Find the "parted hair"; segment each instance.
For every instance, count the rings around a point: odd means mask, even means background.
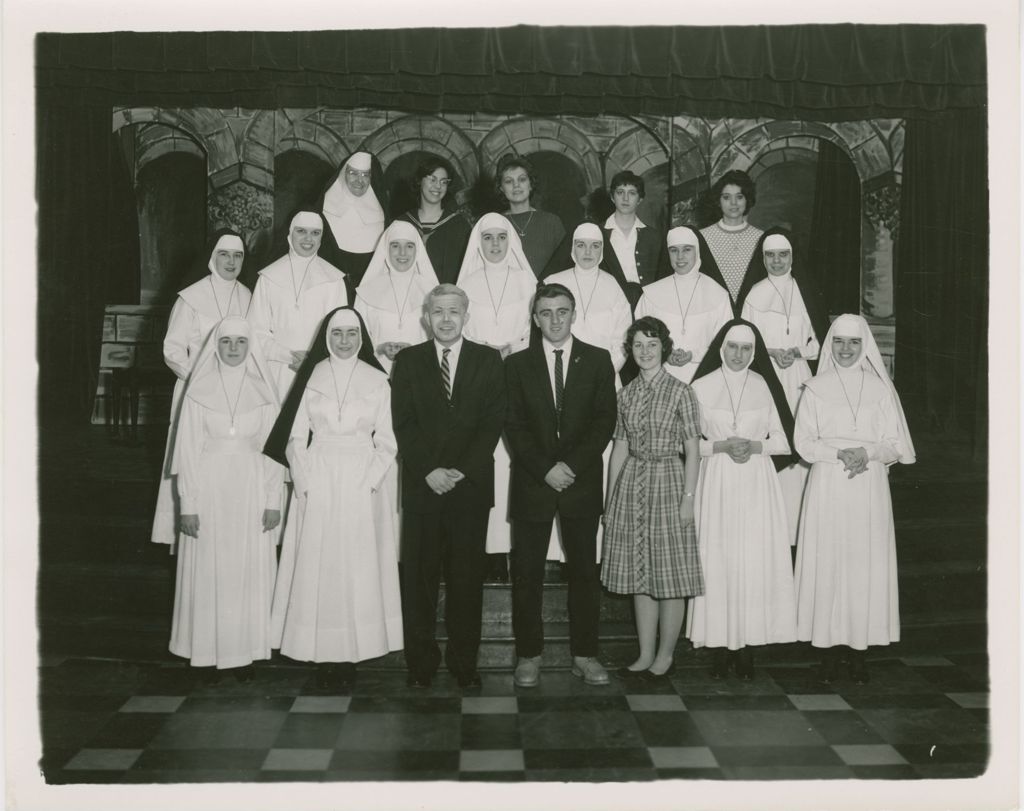
[[[454,284],[448,283],[443,283],[438,285],[429,291],[424,300],[423,307],[423,313],[428,313],[434,299],[447,295],[456,295],[461,301],[465,310],[468,311],[469,307],[469,299],[467,294],[459,287]]]
[[[662,362],[667,361],[673,350],[673,341],[670,335],[668,327],[660,320],[652,316],[643,316],[632,323],[625,333],[624,349],[627,357],[632,358],[632,346],[635,336],[639,333],[645,336],[659,338],[662,348]]]
[[[538,284],[536,291],[531,302],[531,313],[536,313],[536,303],[543,298],[554,298],[559,296],[563,296],[569,299],[574,310],[576,305],[575,297],[567,287],[558,283],[542,283]]]

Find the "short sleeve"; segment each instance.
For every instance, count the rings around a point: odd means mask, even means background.
[[[700,414],[697,399],[691,387],[684,384],[679,401],[677,412],[682,429],[682,438],[686,440],[700,437],[700,423],[699,418]]]

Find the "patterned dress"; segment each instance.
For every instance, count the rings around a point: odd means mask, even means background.
[[[685,474],[682,456],[684,441],[699,436],[699,413],[696,399],[690,387],[663,369],[648,383],[640,375],[619,392],[617,422],[614,439],[629,441],[629,454],[613,487],[606,516],[601,582],[613,593],[646,594],[658,599],[703,595],[704,587],[694,523],[684,524],[680,515],[685,483]]]
[[[700,230],[706,241],[727,285],[732,301],[736,301],[752,256],[764,231],[748,223],[738,229],[725,229],[719,222]]]

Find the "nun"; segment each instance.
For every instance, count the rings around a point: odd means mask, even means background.
[[[271,656],[270,615],[276,572],[276,528],[280,521],[283,468],[260,452],[278,413],[278,401],[271,376],[245,318],[230,316],[219,323],[200,354],[184,393],[173,461],[182,512],[171,636],[169,650],[198,667],[214,667],[209,680],[215,681],[219,670],[232,669],[242,681],[252,678],[252,663]]]
[[[786,399],[759,334],[751,324],[738,319],[729,321],[714,338],[691,384],[699,402],[701,434],[700,447],[701,465],[696,494],[696,527],[705,587],[704,595],[694,597],[687,622],[687,636],[696,648],[713,648],[712,678],[723,678],[731,665],[740,679],[751,680],[754,672],[751,646],[792,642],[796,640],[794,587],[785,506],[776,470],[790,461],[793,421]]]
[[[869,680],[865,657],[868,646],[884,646],[900,640],[896,544],[888,476],[888,465],[915,463],[915,451],[899,397],[888,375],[871,331],[863,316],[848,314],[837,317],[826,335],[817,375],[806,381],[797,414],[794,438],[797,452],[812,465],[802,508],[796,563],[797,638],[825,651],[820,679],[827,684],[837,679],[841,645],[850,648],[849,673],[859,685]]]
[[[743,318],[755,325],[764,339],[776,373],[783,387],[790,410],[795,414],[803,383],[813,375],[810,363],[816,363],[822,338],[827,330],[828,322],[818,303],[818,297],[810,282],[802,278],[798,280],[793,272],[793,250],[791,241],[785,232],[776,228],[766,232],[748,270],[740,297]],[[809,465],[795,457],[793,464],[779,471],[779,478],[786,504],[791,546],[796,543],[801,506]]]
[[[293,540],[286,536],[272,610],[272,645],[291,659],[318,663],[318,683],[323,687],[349,687],[356,678],[356,663],[402,649],[403,639],[397,558],[397,529],[387,487],[382,486],[398,450],[392,428],[389,380],[375,357],[364,325],[356,309],[344,306],[329,313],[321,325],[312,348],[301,367],[264,450],[268,456],[288,464],[298,501],[297,531]]]
[[[387,203],[382,169],[376,157],[367,152],[357,152],[352,154],[332,177],[313,209],[321,212],[325,221],[322,250],[324,258],[348,276],[354,288],[359,285],[385,225],[385,214]]]
[[[289,227],[287,253],[259,272],[249,313],[249,319],[260,342],[264,355],[271,364],[280,398],[286,397],[295,374],[309,349],[315,331],[327,312],[349,303],[345,274],[318,255],[323,235],[323,217],[314,211],[301,210],[292,217]]]
[[[422,316],[424,302],[427,294],[439,283],[430,259],[417,230],[411,223],[396,220],[384,231],[356,294],[355,306],[365,322],[375,356],[385,371],[389,372],[399,351],[410,345],[426,341],[428,337]]]
[[[691,382],[709,344],[724,324],[732,318],[732,304],[714,260],[703,239],[695,229],[680,225],[668,231],[666,240],[672,275],[645,286],[636,308],[636,317],[652,316],[667,324],[675,348],[665,365],[667,371],[682,382]]]
[[[487,213],[477,221],[470,235],[469,246],[456,284],[468,295],[470,317],[466,322],[463,335],[473,341],[498,349],[503,358],[528,346],[531,332],[531,300],[536,288],[536,278],[526,258],[518,233],[506,217],[497,213]],[[510,455],[503,436],[495,451],[495,502],[490,514],[487,533],[486,552],[490,555],[502,555],[501,560],[489,559],[492,575],[504,580],[508,578],[507,560],[503,557],[510,551],[511,531],[508,516],[508,503],[510,479]]]
[[[230,316],[245,316],[249,308],[251,293],[238,279],[244,261],[245,249],[241,236],[236,231],[221,229],[214,233],[205,252],[207,275],[179,292],[171,310],[163,346],[164,361],[177,377],[172,395],[171,416],[159,486],[156,510],[151,536],[151,542],[172,545],[177,537],[179,509],[176,501],[177,492],[172,471],[172,457],[183,391],[201,348],[214,327],[224,318]]]

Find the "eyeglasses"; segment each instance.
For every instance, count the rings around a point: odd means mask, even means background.
[[[433,175],[428,175],[424,177],[430,185],[437,185],[443,187],[447,187],[451,182],[451,178],[439,178]]]
[[[370,179],[370,171],[363,171],[346,168],[346,177],[353,178],[366,179]]]

